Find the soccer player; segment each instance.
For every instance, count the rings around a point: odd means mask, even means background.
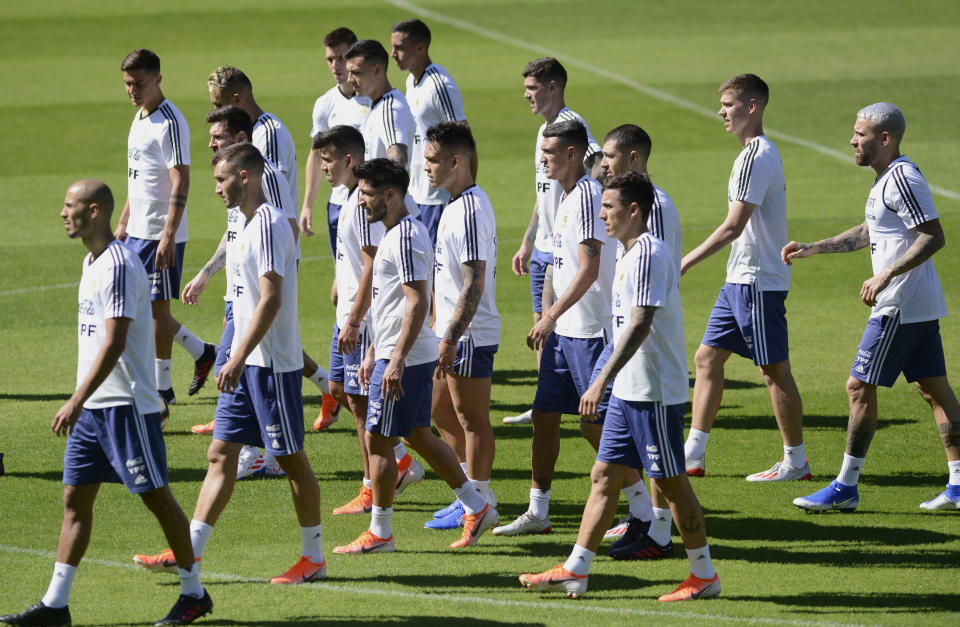
[[[145,49],[137,49],[130,53],[121,64],[123,78],[130,101],[138,107],[128,135],[128,181],[127,198],[115,230],[115,236],[136,251],[146,269],[151,285],[150,293],[155,336],[155,371],[159,394],[167,405],[175,404],[176,400],[172,387],[171,354],[174,340],[190,353],[195,362],[194,377],[188,391],[189,395],[196,394],[204,384],[216,358],[216,345],[204,343],[171,315],[170,300],[178,297],[187,233],[186,203],[190,178],[189,129],[185,119],[176,107],[164,97],[161,88],[160,60],[155,53]]]
[[[70,625],[68,602],[73,580],[90,539],[95,500],[102,482],[123,483],[132,494],[137,494],[155,516],[172,548],[170,566],[179,574],[181,595],[172,610],[158,625],[187,624],[211,611],[214,604],[199,582],[199,567],[194,561],[186,518],[168,486],[165,448],[160,424],[163,405],[155,390],[154,349],[148,278],[136,253],[116,240],[110,226],[114,202],[110,189],[101,181],[86,178],[69,186],[60,215],[69,238],[80,238],[89,252],[82,265],[83,269],[79,290],[77,388],[55,415],[51,427],[55,435],[69,435],[64,456],[64,514],[53,577],[43,600],[18,614],[0,616],[1,623],[33,625]]]
[[[445,440],[444,426],[455,422],[453,450],[463,450],[467,477],[485,500],[495,506],[496,502],[489,485],[495,454],[495,441],[489,418],[491,383],[494,357],[500,340],[500,318],[496,305],[496,278],[497,244],[495,212],[487,195],[475,182],[472,168],[476,160],[476,144],[467,122],[443,122],[428,129],[425,139],[425,168],[431,185],[446,191],[451,199],[441,214],[435,247],[434,291],[436,296],[436,321],[434,328],[441,333],[432,404],[433,419]],[[424,525],[428,528],[445,529],[459,527],[465,514],[458,498]]]
[[[574,120],[581,122],[587,130],[588,146],[583,156],[585,169],[596,179],[601,173],[599,166],[600,147],[593,138],[584,119],[566,106],[564,93],[567,79],[565,68],[555,58],[540,58],[528,63],[523,72],[524,98],[529,102],[532,114],[543,116],[544,122],[539,128],[535,148],[535,175],[536,197],[532,215],[519,249],[512,259],[512,270],[518,277],[529,274],[534,324],[540,321],[544,308],[550,309],[555,297],[548,274],[552,272],[553,235],[554,221],[563,191],[556,181],[547,176],[542,159],[543,133],[547,126],[556,122]],[[530,423],[532,419],[531,409],[519,415],[503,418],[506,424]]]
[[[706,443],[722,399],[724,380],[724,365],[733,352],[752,361],[759,369],[768,388],[783,444],[783,456],[771,469],[749,475],[747,481],[809,480],[811,476],[802,435],[803,412],[801,398],[790,368],[785,302],[790,285],[790,268],[780,262],[779,253],[787,241],[786,192],[781,160],[776,146],[763,132],[763,115],[769,99],[768,85],[754,74],[742,74],[726,80],[718,89],[721,107],[719,113],[727,132],[735,135],[743,147],[734,164],[728,186],[728,213],[724,221],[699,245],[681,260],[681,275],[730,244],[731,250],[727,266],[726,281],[717,298],[695,357],[696,374],[691,425],[685,447],[687,473],[692,476],[704,476]]]
[[[189,528],[194,553],[199,560],[216,523],[232,495],[240,450],[243,444],[270,448],[288,478],[302,538],[301,558],[285,573],[271,579],[271,583],[290,584],[321,580],[327,575],[321,542],[322,533],[319,484],[303,449],[304,432],[301,387],[302,354],[297,316],[297,271],[296,248],[287,217],[267,202],[261,186],[264,160],[259,150],[249,143],[238,143],[223,149],[214,156],[216,189],[227,207],[238,207],[243,221],[237,244],[227,249],[227,270],[235,274],[233,281],[235,330],[229,358],[217,374],[218,398],[214,436],[208,451],[209,464]],[[136,555],[133,560],[155,573],[168,570],[170,555],[168,549],[157,555]]]
[[[410,179],[405,167],[381,157],[355,167],[354,174],[358,179],[359,203],[371,223],[382,222],[385,230],[373,264],[373,283],[371,312],[374,337],[359,371],[360,383],[368,388],[369,395],[366,434],[373,495],[370,527],[352,543],[334,548],[334,553],[355,554],[393,551],[395,546],[392,528],[392,502],[397,471],[392,440],[400,436],[420,454],[450,487],[463,504],[466,513],[462,537],[449,546],[453,548],[472,546],[483,532],[498,522],[498,511],[483,499],[463,473],[452,450],[431,432],[430,409],[432,385],[438,354],[436,337],[426,324],[434,260],[426,227],[408,215],[404,200]]]
[[[602,419],[594,414],[580,414],[579,398],[588,387],[593,367],[610,338],[611,289],[616,253],[615,242],[606,233],[599,218],[602,186],[584,171],[584,156],[589,146],[589,135],[580,120],[566,120],[548,126],[542,133],[541,156],[545,176],[561,186],[563,193],[554,223],[552,288],[557,298],[528,333],[527,344],[533,350],[542,350],[533,410],[532,459],[532,479],[529,510],[509,524],[493,529],[495,535],[517,535],[547,533],[551,531],[549,516],[550,489],[560,445],[560,421],[563,413],[580,415],[580,432],[596,450],[600,442]]]
[[[918,167],[899,151],[906,124],[903,113],[891,103],[875,103],[858,111],[851,140],[857,165],[872,167],[877,174],[866,203],[864,222],[838,235],[812,243],[790,242],[781,250],[784,264],[815,254],[852,252],[869,246],[873,275],[861,284],[860,299],[872,309],[846,384],[850,411],[845,452],[839,475],[824,489],[793,501],[798,507],[812,511],[854,511],[859,503],[857,485],[878,421],[877,386],[892,387],[901,372],[908,382],[916,382],[917,389],[931,407],[946,454],[948,467],[948,488],[936,497],[919,505],[922,510],[960,510],[960,406],[948,381],[938,320],[947,315],[947,308],[932,256],[944,246],[945,238],[928,185]]]
[[[615,268],[613,317],[614,351],[599,375],[580,400],[582,415],[595,414],[610,382],[613,386],[596,461],[591,473],[592,487],[581,522],[576,545],[565,563],[539,574],[522,574],[519,581],[526,587],[539,590],[564,590],[571,599],[582,596],[588,588],[588,570],[616,508],[618,493],[625,471],[643,465],[662,494],[669,500],[688,553],[691,574],[674,592],[658,597],[663,602],[717,597],[721,590],[720,580],[711,562],[702,511],[682,466],[683,448],[683,413],[688,394],[687,373],[678,270],[665,243],[647,232],[646,223],[656,195],[647,175],[632,171],[609,179],[603,191],[601,216],[610,235],[620,241],[624,251]]]
[[[391,55],[400,70],[410,72],[406,80],[405,97],[416,125],[410,152],[410,193],[420,210],[419,218],[427,227],[433,243],[437,242],[437,230],[443,209],[450,197],[446,191],[430,184],[426,174],[424,154],[427,130],[440,123],[466,120],[463,105],[463,98],[455,81],[443,67],[432,62],[428,51],[431,39],[431,33],[427,25],[419,19],[408,19],[394,25],[391,32]]]

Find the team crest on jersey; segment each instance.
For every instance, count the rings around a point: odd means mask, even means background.
[[[85,299],[79,303],[78,313],[82,315],[86,315],[90,316],[94,315],[95,311],[95,307],[93,301]]]

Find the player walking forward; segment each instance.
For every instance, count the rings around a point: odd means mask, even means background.
[[[877,386],[891,387],[902,372],[908,382],[916,382],[917,389],[932,408],[948,461],[948,483],[946,491],[919,506],[924,510],[960,510],[960,406],[947,379],[939,322],[948,312],[932,257],[946,242],[928,185],[918,167],[899,151],[906,124],[902,111],[890,103],[876,103],[858,111],[851,142],[857,165],[872,167],[878,175],[869,193],[863,223],[836,236],[812,243],[789,242],[782,250],[784,264],[818,253],[850,252],[870,246],[873,276],[862,283],[860,298],[871,310],[846,386],[850,409],[845,452],[839,475],[829,486],[811,495],[794,499],[794,504],[809,511],[853,511],[859,504],[857,484],[878,420]]]

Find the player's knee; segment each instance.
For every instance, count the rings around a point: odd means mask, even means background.
[[[700,345],[696,351],[694,360],[697,371],[712,371],[718,368],[722,367],[723,363],[717,351],[711,347],[704,345]]]
[[[866,399],[870,385],[851,376],[847,378],[846,387],[846,392],[851,402],[862,402]]]
[[[65,516],[70,516],[77,517],[92,514],[92,500],[88,498],[84,493],[83,486],[79,486],[65,485],[63,493],[63,504]]]
[[[596,461],[591,470],[591,481],[595,489],[606,491],[612,487],[616,478],[619,478],[620,473],[616,472],[615,467],[604,462]]]

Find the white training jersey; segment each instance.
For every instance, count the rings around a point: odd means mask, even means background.
[[[649,333],[637,350],[616,376],[612,393],[620,399],[631,401],[659,402],[665,405],[681,404],[688,400],[688,377],[678,270],[667,244],[648,232],[641,235],[616,264],[612,301],[613,323],[613,341],[615,345],[622,341],[624,333],[632,318],[632,310],[636,307],[656,307]]]
[[[442,66],[432,63],[425,70],[418,84],[410,72],[406,80],[406,100],[415,123],[415,130],[410,148],[410,171],[411,177],[409,190],[416,203],[430,205],[444,205],[449,199],[449,195],[444,189],[431,187],[424,168],[425,162],[424,155],[427,129],[440,123],[465,120],[463,98],[455,81]]]
[[[372,104],[369,112],[365,119],[361,130],[365,144],[365,162],[377,158],[386,158],[389,147],[396,144],[404,144],[409,151],[415,130],[415,123],[404,96],[398,89],[394,88],[384,94]]]
[[[541,251],[549,253],[553,250],[553,237],[554,221],[563,191],[559,183],[555,180],[547,178],[545,167],[541,162],[542,152],[543,134],[547,126],[553,123],[571,120],[579,120],[587,130],[588,140],[588,146],[584,160],[585,167],[588,159],[601,150],[600,146],[593,137],[585,120],[578,114],[568,108],[564,107],[553,121],[543,123],[539,129],[536,143],[535,156],[535,172],[536,194],[538,209],[538,227],[535,243],[535,247]]]
[[[324,132],[336,126],[343,125],[352,127],[358,130],[362,130],[362,124],[370,109],[370,99],[364,97],[344,95],[338,85],[334,85],[315,101],[312,114],[312,125],[310,135],[311,139]],[[343,205],[349,194],[349,189],[344,185],[332,187],[329,200],[330,204]]]
[[[785,177],[780,156],[776,145],[764,135],[751,140],[743,149],[735,161],[728,184],[728,202],[741,201],[755,205],[753,212],[740,236],[733,241],[727,265],[727,282],[738,284],[756,284],[761,291],[787,291],[790,287],[790,267],[782,262],[780,252],[788,241]]]
[[[336,320],[341,329],[347,326],[350,312],[356,300],[363,270],[362,248],[370,246],[378,248],[385,232],[385,228],[382,222],[371,223],[367,221],[364,210],[358,206],[358,188],[354,186],[341,210],[338,221],[335,261],[335,274],[338,298],[336,308]],[[369,308],[360,324],[360,334],[364,333],[371,320]]]
[[[298,323],[297,284],[297,263],[293,236],[287,217],[269,203],[263,203],[247,223],[243,224],[244,215],[240,213],[242,228],[236,246],[228,248],[227,271],[233,274],[234,303],[233,308],[235,328],[231,351],[235,352],[247,333],[262,295],[259,278],[271,271],[283,277],[281,307],[263,338],[246,359],[245,364],[271,368],[277,373],[294,371],[303,368],[302,349]]]
[[[263,156],[274,164],[284,176],[288,186],[290,197],[294,203],[298,203],[298,170],[295,146],[291,133],[287,128],[277,117],[264,111],[256,120],[253,127],[253,136],[251,141],[260,151]]]
[[[371,312],[375,339],[375,356],[377,360],[390,360],[400,338],[403,320],[409,305],[403,290],[403,284],[419,281],[427,281],[427,299],[432,292],[433,254],[429,233],[422,223],[407,215],[384,234],[374,260],[373,273],[373,286]],[[409,352],[403,362],[408,367],[438,360],[438,349],[436,337],[429,326],[429,315],[427,315]]]
[[[611,287],[616,258],[616,241],[608,236],[603,222],[600,218],[602,185],[585,174],[569,193],[562,197],[556,217],[553,234],[553,287],[555,296],[558,300],[571,284],[579,268],[579,246],[581,242],[592,239],[601,243],[599,272],[597,278],[580,299],[564,312],[557,321],[555,332],[566,337],[581,338],[610,337],[610,309]]]
[[[121,405],[133,405],[141,415],[163,411],[163,407],[156,389],[153,323],[148,279],[142,263],[137,255],[119,241],[114,239],[96,259],[90,253],[85,257],[78,294],[78,342],[77,387],[85,380],[98,357],[106,338],[106,319],[125,318],[130,320],[124,350],[117,363],[107,377],[84,403],[86,409],[96,409]]]
[[[682,256],[682,231],[678,212],[670,196],[658,186],[654,185],[654,199],[651,211],[647,220],[647,228],[650,233],[665,243],[675,263],[678,273],[681,264]]]
[[[870,191],[865,210],[869,233],[872,267],[875,276],[905,253],[917,238],[916,226],[938,218],[929,187],[918,167],[904,155],[892,162],[876,180]],[[912,323],[942,318],[948,314],[942,290],[932,258],[928,258],[921,265],[893,278],[890,283],[878,296],[870,317],[882,315],[893,316],[899,311],[902,323]]]
[[[130,207],[127,234],[140,239],[160,240],[167,217],[172,186],[169,170],[177,166],[190,164],[190,134],[186,120],[177,108],[165,98],[154,111],[147,115],[141,107],[135,115],[128,136],[128,198]],[[185,242],[188,238],[187,213],[185,208],[175,236],[175,243]]]
[[[496,220],[493,208],[485,191],[474,184],[455,198],[444,208],[439,221],[435,249],[434,291],[436,302],[436,323],[433,327],[440,336],[444,336],[454,314],[463,287],[462,264],[471,261],[485,261],[484,290],[472,320],[458,341],[465,341],[472,338],[474,346],[489,346],[498,345],[500,340],[500,318],[496,305],[496,274],[497,252]]]

